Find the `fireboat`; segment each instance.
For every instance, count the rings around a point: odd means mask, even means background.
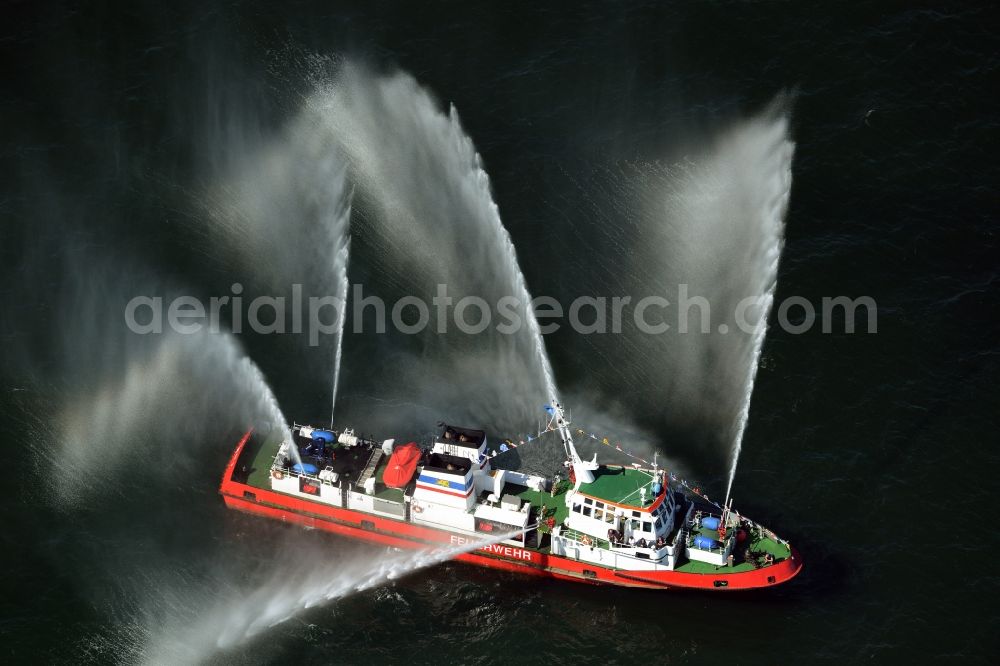
[[[545,406],[550,418],[542,433],[557,432],[566,454],[567,479],[530,475],[491,466],[497,452],[489,448],[485,431],[443,424],[429,445],[372,439],[354,431],[292,424],[290,439],[279,431],[250,430],[241,437],[225,469],[219,490],[228,508],[391,547],[417,549],[463,545],[498,536],[512,536],[457,555],[458,561],[527,575],[588,583],[657,589],[683,588],[720,591],[769,588],[792,580],[804,566],[797,550],[775,533],[733,510],[731,502],[720,507],[652,463],[651,467],[598,464],[596,452],[591,461],[580,458],[562,405]]]

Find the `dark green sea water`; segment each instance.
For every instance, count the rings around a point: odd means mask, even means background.
[[[200,212],[192,197],[209,183],[227,131],[266,137],[290,117],[308,85],[301,64],[314,56],[356,57],[383,71],[399,67],[457,110],[491,177],[493,193],[532,292],[568,299],[595,287],[612,226],[632,219],[607,178],[655,161],[678,162],[733,121],[759,111],[781,90],[791,90],[794,180],[776,297],[871,296],[878,302],[878,333],[792,335],[773,325],[766,340],[734,491],[743,510],[791,539],[808,563],[796,582],[765,593],[726,596],[588,588],[447,564],[317,607],[206,659],[219,663],[855,663],[994,662],[1000,656],[996,533],[991,524],[998,457],[998,311],[996,109],[992,99],[998,64],[996,13],[985,3],[712,3],[520,4],[258,3],[97,6],[10,4],[0,31],[3,77],[0,111],[4,181],[0,198],[0,437],[7,462],[0,555],[0,661],[7,663],[134,663],[150,657],[149,644],[227,594],[264,585],[301,551],[348,560],[381,557],[380,550],[227,512],[216,494],[218,477],[242,425],[225,408],[231,386],[191,386],[182,375],[134,374],[126,396],[148,381],[170,381],[161,420],[127,430],[128,465],[112,468],[111,453],[100,445],[75,480],[55,420],[88,377],[126,375],[131,342],[107,345],[102,332],[120,325],[123,302],[138,290],[222,294],[233,281],[254,282],[210,239],[193,233]],[[328,419],[329,387],[303,378],[310,364],[328,366],[328,353],[261,336],[239,341],[262,370],[289,419]],[[546,339],[561,389],[588,394],[596,405],[657,387],[620,387],[605,377],[638,375],[648,362],[622,348],[592,363],[586,345],[564,329]],[[700,435],[671,427],[669,404],[659,413],[633,414],[667,456],[721,494],[727,465],[719,451],[702,449]],[[370,371],[384,350],[370,340],[347,337],[341,395],[345,418],[370,413],[394,377]],[[351,281],[374,280],[361,234]],[[110,420],[127,421],[129,404],[105,404]],[[87,489],[80,498],[60,492],[67,481]]]

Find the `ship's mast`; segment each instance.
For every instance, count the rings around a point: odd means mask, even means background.
[[[555,401],[552,406],[551,413],[554,424],[560,435],[568,461],[573,469],[577,485],[584,483],[590,483],[594,481],[593,471],[599,468],[596,459],[596,452],[592,461],[584,461],[579,455],[575,447],[569,427],[570,423],[561,404]]]

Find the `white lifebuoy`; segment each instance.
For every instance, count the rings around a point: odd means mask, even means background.
[[[414,504],[413,509],[415,513],[419,514],[423,512],[423,507],[419,505],[415,505]]]
[[[277,480],[281,480],[284,476],[282,471],[280,470],[273,470],[272,473],[273,478]]]

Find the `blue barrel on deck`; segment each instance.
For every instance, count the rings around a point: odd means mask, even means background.
[[[694,539],[694,545],[699,548],[708,549],[712,549],[717,548],[719,544],[716,540],[710,538],[702,535],[697,535]]]
[[[321,440],[327,443],[333,443],[335,439],[334,433],[326,430],[314,430],[312,434],[312,440]]]
[[[721,520],[717,517],[711,516],[706,517],[702,518],[701,525],[706,529],[714,530],[718,529]]]
[[[309,463],[295,463],[292,469],[296,472],[314,475],[318,472],[318,468],[314,465]]]

